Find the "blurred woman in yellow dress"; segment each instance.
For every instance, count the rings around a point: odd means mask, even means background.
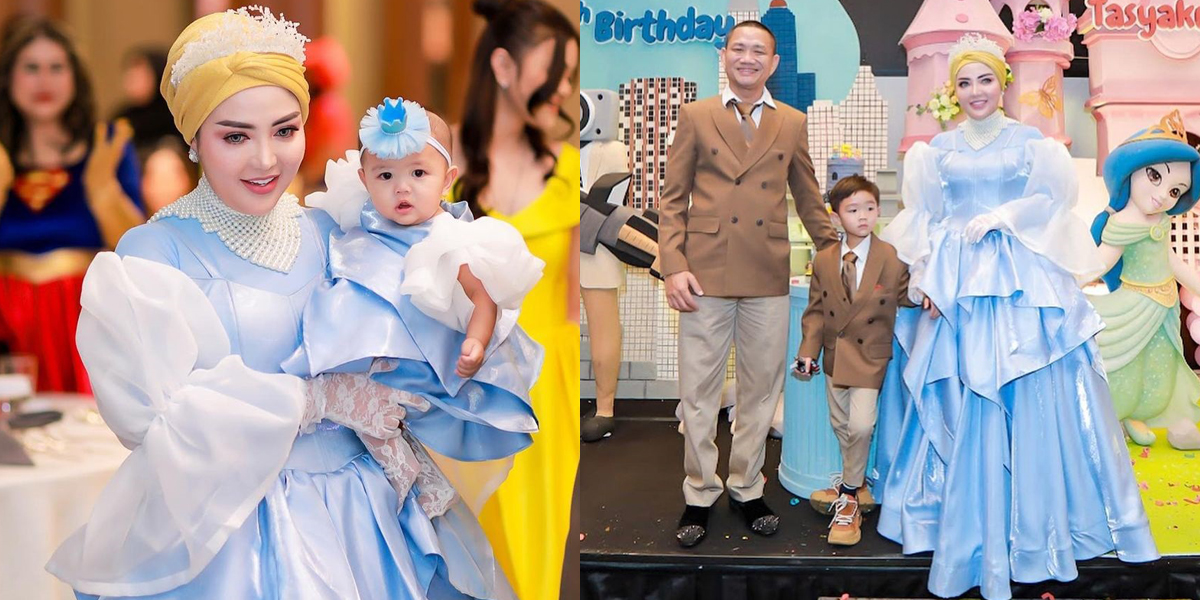
[[[487,215],[510,223],[522,233],[532,253],[546,262],[543,279],[526,298],[518,323],[546,349],[544,367],[531,395],[540,426],[532,447],[517,455],[508,477],[481,512],[480,519],[520,598],[534,600],[558,598],[565,543],[569,534],[571,502],[579,454],[579,333],[578,228],[579,150],[567,143],[551,142],[573,133],[573,122],[561,107],[575,93],[579,56],[579,34],[567,17],[541,0],[477,0],[473,8],[489,22],[476,47],[465,114],[455,149],[462,153],[454,161],[465,171],[453,188],[454,200],[468,202],[476,216]]]

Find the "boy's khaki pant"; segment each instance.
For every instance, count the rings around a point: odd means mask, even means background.
[[[826,383],[831,425],[839,442],[843,463],[842,476],[844,485],[851,487],[861,487],[864,483],[866,466],[868,461],[873,431],[876,423],[878,390],[869,388],[845,387],[836,387],[831,382],[833,378],[826,376]]]

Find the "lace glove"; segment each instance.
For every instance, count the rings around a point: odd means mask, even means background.
[[[438,468],[419,441],[406,432],[400,436],[384,440],[365,435],[358,436],[364,445],[380,465],[397,494],[399,501],[398,510],[402,509],[412,487],[417,486],[417,502],[428,517],[442,516],[457,497],[455,490]]]
[[[389,439],[400,435],[400,423],[406,414],[403,404],[414,405],[412,394],[398,390],[371,380],[369,373],[332,373],[320,375],[307,381],[305,413],[301,421],[301,431],[311,432],[317,422],[325,418],[363,434],[380,439]]]
[[[387,439],[381,439],[365,434],[360,434],[359,437],[368,451],[382,467],[386,476],[396,491],[402,504],[421,470],[421,466],[408,443],[403,437],[399,436]]]

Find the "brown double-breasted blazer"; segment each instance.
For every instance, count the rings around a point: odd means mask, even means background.
[[[815,358],[823,351],[823,370],[834,386],[880,389],[891,353],[894,328],[898,305],[913,306],[908,297],[909,272],[906,264],[900,260],[894,247],[872,234],[867,259],[853,303],[848,298],[842,280],[841,242],[817,253],[813,263],[813,274],[809,290],[809,303],[802,317],[802,339],[797,356]]]
[[[776,100],[776,109],[764,104],[753,145],[747,146],[734,108],[722,105],[720,95],[681,106],[678,128],[668,154],[664,192],[660,195],[659,249],[663,275],[691,271],[708,297],[756,297],[788,294],[790,245],[788,239],[786,189],[790,186],[797,211],[818,249],[839,242],[821,198],[808,149],[806,115]]]

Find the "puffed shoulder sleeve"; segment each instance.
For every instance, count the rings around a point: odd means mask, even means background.
[[[73,534],[56,552],[46,569],[80,592],[108,596],[142,596],[168,591],[193,579],[209,562],[275,483],[297,434],[304,407],[303,380],[290,375],[257,373],[232,354],[223,325],[203,292],[180,270],[136,255],[164,257],[160,239],[131,231],[122,242],[123,258],[114,253],[100,253],[89,268],[83,284],[77,344],[105,422],[132,452],[101,494],[88,524]]]
[[[941,150],[919,141],[905,153],[902,189],[902,199],[904,207],[881,233],[879,237],[894,246],[900,259],[908,265],[910,273],[909,298],[918,304],[924,297],[922,278],[932,250],[931,227],[942,218],[943,209],[943,196],[942,181],[938,166]]]
[[[1073,161],[1065,146],[1053,139],[1039,137],[1025,141],[1025,168],[1028,174],[1026,186],[1021,197],[1003,204],[994,211],[1004,228],[1026,246],[1074,275],[1081,281],[1091,280],[1105,270],[1096,245],[1084,220],[1073,212],[1078,197],[1078,182]]]

